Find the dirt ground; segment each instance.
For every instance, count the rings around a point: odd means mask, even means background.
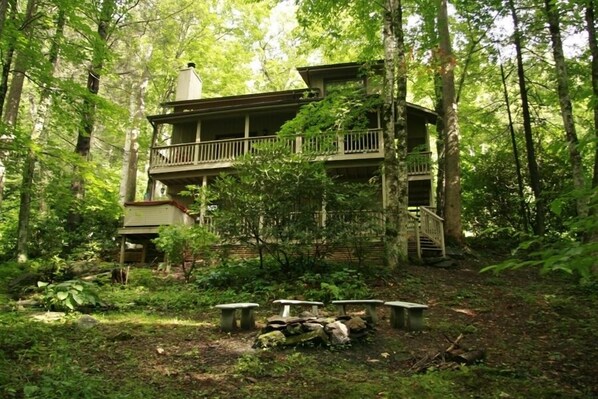
[[[520,386],[517,390],[533,390],[544,384],[554,387],[561,397],[598,397],[598,324],[596,312],[597,294],[583,291],[570,276],[540,276],[536,270],[518,270],[496,275],[489,273],[479,274],[479,262],[469,261],[454,269],[447,270],[426,266],[410,266],[395,277],[379,281],[375,288],[376,298],[386,300],[402,300],[429,304],[429,309],[425,312],[426,328],[421,332],[408,332],[390,328],[388,309],[379,308],[380,323],[368,340],[337,351],[321,348],[309,348],[262,351],[251,348],[258,331],[223,333],[218,328],[218,311],[212,310],[181,316],[181,323],[176,321],[177,315],[167,315],[175,320],[160,324],[140,324],[132,320],[102,323],[100,344],[88,349],[89,364],[82,360],[85,370],[92,369],[99,373],[110,375],[117,369],[148,384],[175,384],[184,392],[202,392],[203,397],[245,397],[259,386],[264,397],[271,397],[268,386],[275,384],[278,398],[288,394],[298,398],[296,387],[287,381],[302,381],[306,388],[326,370],[353,365],[363,366],[363,379],[369,373],[402,376],[417,375],[417,369],[435,354],[449,346],[450,342],[463,333],[460,343],[464,348],[484,350],[483,372],[463,389],[484,391],[484,383],[492,384],[495,377],[507,382],[514,381]],[[277,312],[273,306],[262,305],[257,313],[258,324]],[[312,377],[307,377],[306,364],[292,365],[293,355],[299,351],[306,356]],[[531,397],[520,391],[521,396],[504,393],[504,397]],[[487,397],[480,393],[469,397]]]

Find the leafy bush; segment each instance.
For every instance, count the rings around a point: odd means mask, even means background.
[[[217,236],[207,230],[204,226],[198,225],[192,226],[180,225],[162,226],[159,231],[159,237],[153,240],[159,250],[164,251],[169,262],[181,265],[186,282],[189,282],[198,262],[209,264],[214,256],[213,246],[217,241]]]
[[[88,282],[77,280],[69,280],[59,283],[54,283],[38,282],[38,286],[44,288],[43,301],[47,309],[58,309],[70,312],[88,306],[95,306],[100,304],[100,300],[95,290],[94,284]]]
[[[329,274],[319,274],[307,273],[300,277],[298,283],[300,289],[304,290],[305,296],[311,299],[326,302],[333,300],[344,299],[361,299],[369,297],[371,293],[361,273],[351,269],[343,269],[341,270],[332,272]]]

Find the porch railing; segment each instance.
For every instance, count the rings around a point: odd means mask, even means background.
[[[207,165],[211,164],[232,162],[240,156],[254,151],[256,145],[264,143],[284,142],[292,153],[307,152],[316,156],[324,156],[330,159],[341,159],[353,158],[357,159],[364,156],[382,157],[384,153],[382,129],[372,129],[364,131],[351,131],[317,135],[312,137],[301,136],[291,137],[268,136],[176,144],[151,148],[151,168]],[[410,174],[421,175],[430,173],[431,152],[418,152],[409,154],[407,161]]]
[[[359,212],[343,211],[326,211],[322,212],[315,212],[313,214],[315,225],[322,227],[333,223],[352,224],[358,228],[351,233],[352,235],[365,237],[382,237],[384,233],[384,228],[385,222],[384,211],[363,211]],[[427,207],[421,206],[417,215],[415,212],[409,212],[408,229],[410,236],[415,238],[416,252],[421,258],[422,250],[422,237],[426,237],[436,245],[442,252],[442,256],[445,256],[445,249],[443,225],[443,219],[437,215]],[[216,232],[212,215],[205,215],[199,222],[205,226],[212,232]],[[297,212],[293,212],[291,218]]]

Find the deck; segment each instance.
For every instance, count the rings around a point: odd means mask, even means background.
[[[371,129],[364,131],[353,131],[324,134],[312,137],[301,136],[289,137],[267,136],[186,143],[155,147],[151,149],[150,173],[157,174],[192,171],[210,169],[222,169],[232,167],[235,160],[244,155],[255,151],[257,146],[268,143],[283,142],[292,153],[306,153],[313,154],[315,159],[328,162],[337,161],[368,160],[382,160],[384,156],[384,141],[381,129]],[[408,154],[408,171],[410,178],[414,177],[429,178],[432,172],[430,152],[417,152]]]

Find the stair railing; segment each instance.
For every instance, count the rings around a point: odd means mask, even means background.
[[[420,229],[421,233],[425,235],[437,245],[441,248],[443,258],[446,254],[444,235],[444,226],[443,228],[444,219],[440,217],[427,207],[422,206],[420,209]],[[418,241],[419,244],[419,238]]]
[[[415,240],[416,246],[416,252],[418,260],[421,260],[422,256],[421,244],[420,235],[420,222],[417,216],[413,212],[408,212],[409,216],[408,226],[408,230],[413,233],[413,236]]]

